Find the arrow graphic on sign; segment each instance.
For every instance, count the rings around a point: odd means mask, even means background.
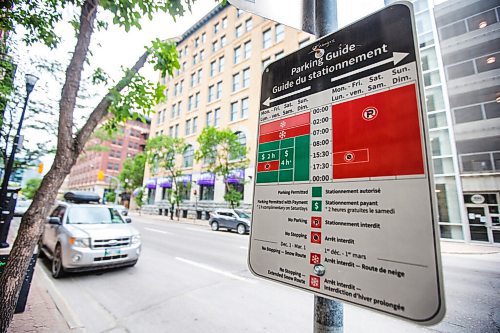
[[[389,58],[373,64],[367,66],[339,76],[337,77],[331,78],[331,82],[333,82],[341,79],[367,70],[373,68],[380,66],[384,64],[392,62],[393,62],[395,66],[397,64],[407,56],[409,55],[409,53],[393,52],[393,56]]]
[[[289,93],[281,96],[276,97],[276,98],[272,99],[269,97],[262,103],[266,106],[269,106],[270,104],[271,103],[282,99],[299,93],[306,91],[311,89],[311,85],[307,87],[303,88]]]

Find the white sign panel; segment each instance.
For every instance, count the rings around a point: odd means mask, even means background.
[[[419,68],[412,9],[410,4],[397,4],[386,8],[342,30],[327,36],[304,48],[268,66],[263,73],[251,237],[249,255],[249,267],[255,275],[321,295],[360,305],[421,324],[432,324],[442,319],[445,311],[437,225],[434,215],[434,189],[428,151],[429,145],[423,111]]]
[[[314,34],[314,16],[315,0],[228,0],[232,5],[240,9],[289,26],[309,33]]]

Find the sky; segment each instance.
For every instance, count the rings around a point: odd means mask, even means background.
[[[160,14],[155,16],[152,21],[143,20],[141,30],[133,29],[127,33],[123,29],[110,25],[108,30],[94,33],[92,47],[93,55],[91,63],[104,69],[112,78],[117,79],[121,76],[121,66],[131,67],[139,56],[144,52],[144,46],[148,45],[150,41],[156,38],[166,39],[179,36],[193,25],[218,4],[215,0],[196,0],[192,8],[192,12],[180,18],[176,22],[167,14]],[[383,0],[338,0],[338,7],[339,27],[344,26],[369,14],[383,7]],[[49,50],[45,47],[38,45],[31,48],[27,51],[53,59],[60,59],[63,65],[66,65],[75,42],[73,30],[67,25],[61,25],[56,28],[59,34],[65,39],[57,50]],[[50,76],[41,76],[38,85],[45,85],[45,89],[35,89],[32,95],[32,99],[43,98],[49,94],[54,100],[58,100],[61,88]],[[158,78],[150,66],[146,66],[141,72],[145,76],[155,82]],[[39,133],[25,129],[24,134],[33,143]],[[42,159],[46,166],[44,172],[48,170],[51,163],[52,157],[48,156]],[[76,114],[76,118],[82,119],[90,112],[91,108]],[[102,89],[99,97],[87,103],[90,106],[94,105],[107,90]],[[71,16],[72,12],[68,10],[65,14]],[[27,71],[35,71],[28,66]]]

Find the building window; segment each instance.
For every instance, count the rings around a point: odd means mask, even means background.
[[[221,46],[222,47],[226,46],[227,42],[227,39],[225,35],[223,35],[220,40]]]
[[[239,18],[243,13],[244,12],[240,9],[237,9],[237,17]]]
[[[204,60],[205,53],[204,50],[201,50],[199,53],[199,60],[202,61]]]
[[[213,77],[215,75],[216,71],[216,61],[212,61],[210,64],[210,77]]]
[[[215,98],[215,87],[216,86],[212,85],[210,87],[209,85],[208,92],[208,101],[209,103],[213,101]]]
[[[301,48],[305,46],[309,43],[310,39],[309,37],[308,37],[304,39],[299,42],[299,48]]]
[[[222,57],[219,58],[219,71],[221,74],[224,70],[225,59],[223,55]]]
[[[182,103],[180,100],[177,105],[177,116],[179,117],[182,111]]]
[[[199,37],[195,38],[194,42],[194,46],[196,49],[199,45],[199,38],[197,38]]]
[[[213,42],[212,45],[212,51],[215,52],[218,50],[218,42],[217,40]]]
[[[263,32],[263,48],[265,49],[271,46],[272,44],[272,33],[270,28]]]
[[[214,186],[212,185],[200,185],[200,200],[214,200]]]
[[[187,119],[189,120],[186,120],[185,125],[185,134],[186,136],[190,134],[191,128],[191,119]]]
[[[183,166],[184,168],[191,167],[193,166],[193,162],[194,152],[193,147],[190,145],[188,145],[183,155]]]
[[[179,124],[176,124],[175,127],[174,133],[174,137],[176,137],[176,139],[179,135]]]
[[[241,47],[239,46],[235,48],[234,49],[234,64],[236,64],[240,62],[241,60]]]
[[[214,127],[218,127],[220,123],[220,108],[218,108],[214,110]]]
[[[222,98],[222,86],[223,82],[221,81],[217,83],[216,98],[218,99]]]
[[[222,28],[225,29],[227,28],[227,21],[228,23],[227,17],[224,17],[222,20]]]
[[[248,97],[241,100],[241,118],[244,119],[248,117],[249,109],[249,99]]]
[[[219,23],[215,23],[214,26],[214,32],[215,34],[219,32],[220,28],[220,27]]]
[[[194,54],[193,59],[193,65],[197,64],[198,62],[198,54]]]
[[[174,119],[176,114],[176,104],[173,104],[171,110],[171,119]]]
[[[246,138],[246,136],[243,132],[239,131],[238,131],[234,133],[237,137],[237,140],[240,145],[244,147],[246,147],[247,143]],[[232,160],[244,158],[246,156],[237,155],[233,155],[229,157]]]
[[[253,28],[252,19],[250,18],[246,20],[245,23],[245,29],[247,32],[251,30]]]
[[[283,40],[284,38],[284,33],[285,35],[284,29],[284,25],[280,24],[277,24],[275,27],[275,38],[276,42],[279,42]]]
[[[191,87],[194,87],[196,84],[196,73],[192,73],[190,77]]]
[[[206,39],[206,34],[204,31],[201,36],[201,42],[204,43],[205,43]]]
[[[197,92],[195,95],[195,108],[198,108],[199,107],[200,99],[200,92]]]
[[[238,38],[242,36],[243,32],[243,27],[241,24],[237,26],[235,30],[235,37]]]
[[[188,102],[188,112],[192,110],[194,106],[194,99],[192,95],[190,97],[189,95]]]
[[[262,70],[264,70],[266,66],[270,63],[271,63],[271,58],[269,57],[265,59],[262,62]]]
[[[249,87],[250,79],[250,68],[247,68],[243,70],[243,82],[242,84],[243,88]]]
[[[192,120],[192,132],[193,134],[197,133],[197,118],[199,117],[194,117]]]
[[[234,92],[240,89],[240,73],[237,73],[233,75],[232,80],[232,91]]]
[[[275,54],[275,60],[277,60],[283,57],[284,56],[284,52],[283,50]]]
[[[173,126],[170,126],[169,129],[169,136],[172,137],[174,136],[174,130]]]
[[[238,102],[232,102],[230,106],[230,120],[231,122],[236,120],[237,119],[238,111]]]
[[[197,83],[200,83],[202,78],[202,69],[199,69],[197,72]]]
[[[251,55],[251,41],[246,41],[248,42],[244,43],[244,58],[246,59],[250,57]]]
[[[210,111],[206,113],[206,121],[205,125],[206,127],[210,127],[211,126],[213,121],[212,117],[213,115],[212,111]]]

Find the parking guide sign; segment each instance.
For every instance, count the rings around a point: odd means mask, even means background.
[[[388,7],[339,31],[327,36],[268,66],[263,73],[253,208],[253,220],[250,240],[249,267],[255,275],[325,296],[373,309],[421,324],[434,324],[443,318],[445,310],[438,233],[435,218],[434,190],[428,150],[429,145],[423,111],[421,85],[412,4],[399,3]]]

